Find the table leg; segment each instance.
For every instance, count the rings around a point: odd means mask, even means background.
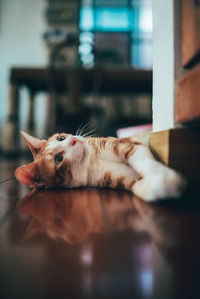
[[[34,133],[35,126],[34,128],[34,99],[35,93],[32,91],[30,91],[30,99],[29,104],[28,119],[28,125],[27,123],[28,132],[32,135],[34,135],[35,131]]]
[[[20,149],[19,138],[19,87],[16,83],[12,83],[9,87],[9,108],[8,112],[7,121],[4,129],[3,148],[6,154],[7,153],[12,154],[14,155],[18,153]]]
[[[45,125],[45,131],[47,135],[47,136],[51,136],[54,132],[55,134],[56,124],[56,108],[57,96],[56,92],[52,89],[49,92],[48,96],[47,94],[47,105],[46,112],[47,110]]]

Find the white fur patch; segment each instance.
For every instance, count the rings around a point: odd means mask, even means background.
[[[138,196],[147,201],[154,201],[160,199],[171,197],[180,197],[183,192],[186,183],[182,176],[172,169],[155,160],[149,149],[141,145],[137,149],[131,158],[129,162],[134,169],[142,176],[142,179],[136,182],[133,186],[133,192]]]

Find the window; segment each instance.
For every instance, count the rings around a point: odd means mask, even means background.
[[[105,62],[116,64],[130,64],[135,68],[152,69],[152,7],[151,0],[82,0],[82,3],[80,11],[80,44],[79,51],[84,65],[91,66],[98,62],[98,57],[100,64],[104,56]]]

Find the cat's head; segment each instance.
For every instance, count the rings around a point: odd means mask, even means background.
[[[87,147],[84,138],[79,136],[75,136],[68,134],[63,133],[59,134],[60,133],[55,134],[47,140],[41,140],[34,137],[26,133],[21,131],[21,133],[29,147],[32,153],[34,158],[34,162],[26,165],[21,166],[16,169],[15,174],[16,178],[21,182],[31,187],[44,186],[48,188],[61,187],[71,187],[75,186],[74,180],[76,180],[77,173],[81,178],[81,173],[83,169],[84,162],[87,155]]]

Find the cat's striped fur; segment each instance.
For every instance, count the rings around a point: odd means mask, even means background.
[[[168,197],[176,197],[180,196],[183,190],[185,183],[183,179],[178,173],[155,160],[147,146],[144,136],[135,136],[128,138],[115,138],[111,137],[105,138],[101,138],[74,136],[65,133],[59,134],[55,134],[47,140],[40,140],[33,137],[26,133],[21,132],[34,156],[34,162],[30,164],[19,167],[15,173],[18,180],[32,187],[43,186],[47,188],[68,188],[84,186],[117,188],[129,190],[145,200],[151,201]]]

